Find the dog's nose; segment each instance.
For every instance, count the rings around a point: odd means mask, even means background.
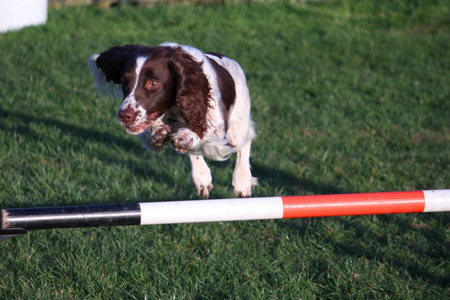
[[[132,108],[128,107],[125,109],[123,109],[119,110],[118,114],[119,120],[123,123],[128,123],[126,124],[133,123],[136,117],[136,113]]]

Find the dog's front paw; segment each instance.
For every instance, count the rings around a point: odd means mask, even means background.
[[[194,182],[194,186],[198,192],[196,193],[204,199],[208,199],[209,197],[209,193],[213,187],[213,185],[212,184],[204,185],[196,185]]]
[[[178,132],[173,135],[172,134],[171,140],[173,145],[176,150],[182,153],[185,153],[193,149],[199,144],[200,140],[200,138],[195,133],[190,130],[186,128],[181,128]]]
[[[158,126],[152,130],[152,134],[151,141],[152,143],[158,146],[161,146],[170,133],[170,126],[165,124],[163,125]]]

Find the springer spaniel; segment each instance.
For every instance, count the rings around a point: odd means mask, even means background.
[[[245,76],[243,71],[237,62],[219,53],[205,53],[193,47],[169,43],[163,43],[156,47],[148,47],[135,44],[113,47],[100,54],[91,55],[87,64],[94,78],[97,90],[104,93],[109,93],[124,100],[118,110],[118,120],[128,133],[137,136],[144,147],[153,152],[161,152],[165,146],[172,144],[177,151],[189,154],[192,167],[191,177],[198,194],[207,199],[213,186],[211,172],[203,157],[219,161],[229,159],[232,153],[238,153],[232,179],[235,196],[240,197],[251,197],[252,189],[257,183],[257,179],[252,176],[249,162],[251,143],[255,133],[250,111],[251,103]]]

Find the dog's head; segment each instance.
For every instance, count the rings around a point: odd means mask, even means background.
[[[206,117],[210,88],[209,83],[203,71],[202,63],[195,60],[192,56],[185,52],[178,46],[167,46],[149,47],[138,45],[126,45],[113,47],[102,53],[97,57],[96,62],[97,67],[102,70],[107,80],[121,85],[124,97],[123,102],[118,111],[118,120],[128,133],[135,135],[142,133],[156,120],[162,116],[170,107],[176,105],[189,128],[195,132],[201,137],[206,129]]]

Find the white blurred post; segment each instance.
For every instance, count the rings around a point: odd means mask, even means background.
[[[48,0],[0,0],[0,33],[12,30],[18,30],[28,26],[45,24],[47,20],[48,4]]]

